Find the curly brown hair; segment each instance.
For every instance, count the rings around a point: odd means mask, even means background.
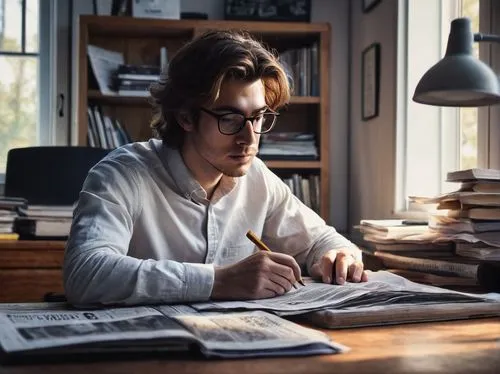
[[[154,114],[151,123],[151,127],[155,136],[162,139],[167,145],[178,148],[182,146],[185,132],[176,119],[180,112],[188,112],[194,122],[198,122],[200,105],[211,105],[218,97],[222,83],[228,79],[234,79],[251,82],[261,79],[265,88],[265,101],[271,110],[277,110],[288,102],[290,97],[290,89],[285,71],[278,60],[277,54],[245,32],[239,31],[208,31],[183,46],[171,60],[167,71],[162,74],[159,80],[151,86],[150,91]]]

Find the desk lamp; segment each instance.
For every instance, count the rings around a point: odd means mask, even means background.
[[[500,81],[490,67],[472,55],[472,45],[474,41],[500,42],[500,36],[492,35],[485,35],[478,33],[472,34],[470,18],[458,18],[452,21],[445,57],[429,69],[420,80],[414,92],[413,100],[419,103],[438,106],[465,107],[473,107],[491,105],[500,103]],[[500,265],[482,261],[477,270],[477,280],[486,290],[500,292]]]
[[[470,18],[457,18],[452,21],[445,57],[429,69],[420,80],[414,92],[413,100],[419,103],[439,106],[472,107],[491,105],[500,103],[500,86],[499,79],[490,67],[472,55],[472,42],[500,42],[500,36],[477,33],[472,34]]]

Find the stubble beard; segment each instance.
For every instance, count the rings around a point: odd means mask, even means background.
[[[244,166],[234,170],[228,169],[230,168],[218,167],[217,165],[211,164],[214,168],[223,174],[224,176],[236,178],[240,177],[245,176],[253,161],[255,156],[252,156],[252,157],[249,163],[244,165]]]

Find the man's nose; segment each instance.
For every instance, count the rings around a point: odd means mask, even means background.
[[[237,140],[238,144],[252,144],[256,142],[256,135],[254,131],[252,120],[248,119],[245,122],[245,124],[238,134],[238,138]]]

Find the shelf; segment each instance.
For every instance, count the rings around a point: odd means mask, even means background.
[[[265,164],[271,169],[321,169],[321,161],[306,161],[284,160],[264,160]]]
[[[88,99],[104,104],[115,105],[151,106],[148,100],[148,97],[138,97],[115,95],[104,95],[97,90],[89,90]],[[316,104],[320,103],[320,97],[306,96],[292,96],[290,102],[292,104]]]
[[[312,174],[320,176],[320,198],[321,204],[320,215],[328,222],[329,216],[330,167],[328,152],[329,133],[330,129],[329,86],[321,82],[329,82],[331,31],[329,23],[281,22],[255,21],[173,20],[126,17],[85,15],[79,17],[78,72],[78,127],[76,136],[78,144],[84,146],[87,142],[89,120],[87,110],[92,105],[100,106],[105,114],[118,121],[129,131],[133,141],[144,140],[151,136],[151,130],[144,119],[150,119],[152,108],[150,96],[137,97],[116,95],[103,95],[96,84],[89,88],[89,78],[87,50],[89,43],[121,53],[125,56],[126,62],[133,64],[154,64],[161,46],[165,46],[174,54],[188,41],[208,30],[245,30],[279,53],[291,49],[299,50],[317,43],[318,77],[320,91],[314,91],[318,96],[291,96],[287,105],[282,108],[282,114],[276,131],[290,131],[311,132],[316,135],[319,160],[295,160],[284,158],[277,160],[264,160],[265,164],[279,176],[297,173],[307,175]]]
[[[244,30],[255,33],[278,35],[298,35],[318,33],[322,32],[326,33],[330,33],[330,25],[326,23],[286,22],[277,22],[261,21],[257,22],[222,20],[174,20],[138,18],[122,16],[102,16],[86,15],[80,17],[80,21],[81,27],[87,30],[94,35],[101,35],[107,37],[134,37],[132,38],[153,36],[158,37],[173,37],[181,35],[189,35],[196,30],[219,29],[229,29]]]
[[[139,106],[148,106],[152,105],[148,102],[148,97],[135,97],[131,96],[111,95],[105,95],[101,94],[98,90],[89,90],[88,97],[89,101],[90,100],[96,101],[102,104],[119,105],[125,105],[130,106],[128,105]]]

